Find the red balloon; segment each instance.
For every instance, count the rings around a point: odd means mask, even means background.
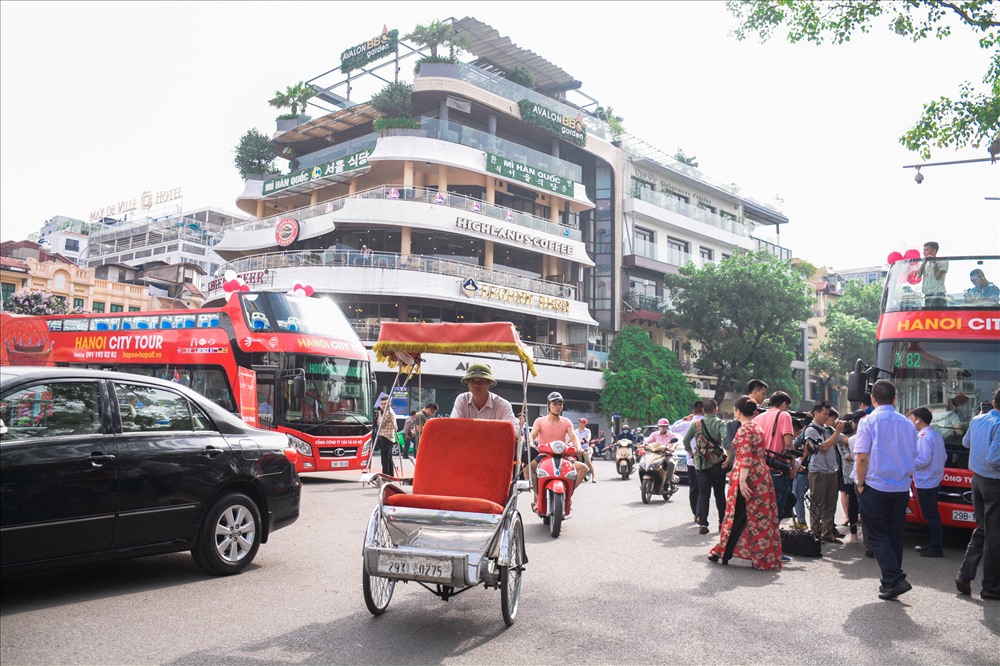
[[[914,270],[907,274],[907,282],[915,285],[921,283],[921,277],[918,272]]]
[[[314,293],[314,289],[310,286],[306,285],[304,288],[304,291],[307,297],[311,297]]]
[[[903,254],[902,258],[906,260],[918,259],[922,256],[919,251],[915,249],[909,249]]]
[[[892,265],[900,260],[904,257],[900,252],[894,251],[889,254],[887,258],[887,264]]]
[[[242,292],[248,292],[250,291],[250,287],[246,284],[242,284],[241,286],[240,284],[239,291]]]

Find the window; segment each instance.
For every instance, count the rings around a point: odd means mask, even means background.
[[[718,213],[721,217],[734,221],[738,219],[737,216],[729,212],[720,210]]]
[[[58,272],[54,274],[53,285],[56,290],[57,289],[62,290],[66,289],[66,279],[67,275],[62,272]]]
[[[141,385],[115,383],[115,394],[119,404],[123,432],[189,431],[210,429],[211,422],[203,412],[181,395],[165,389]]]
[[[700,247],[700,255],[703,263],[708,262],[714,262],[714,252],[712,249],[704,247]]]
[[[92,307],[92,311],[95,313],[101,313],[105,312],[105,303],[101,302],[93,302]]]
[[[13,295],[16,291],[17,288],[15,284],[9,283],[2,283],[0,286],[0,296],[3,302],[7,302]]]
[[[9,430],[1,437],[5,440],[41,437],[90,436],[101,433],[99,388],[96,382],[52,382],[21,389],[5,397],[0,402],[0,413]]]
[[[712,213],[716,213],[717,209],[713,206],[703,201],[698,201],[697,207],[701,209],[706,210]]]
[[[140,310],[140,308],[135,306],[129,306],[128,309],[129,312],[139,312]]]
[[[653,231],[639,227],[635,227],[635,235],[637,242],[654,243],[655,235]]]
[[[85,303],[84,299],[80,298],[73,298],[73,309],[80,309],[84,308]]]
[[[67,251],[78,252],[80,248],[80,244],[78,239],[74,239],[66,238],[64,248]]]
[[[669,237],[668,236],[667,242],[668,247],[673,251],[687,254],[689,251],[689,243],[685,241]]]
[[[110,307],[110,312],[123,312],[124,309],[122,304],[116,304],[112,303]]]
[[[672,191],[668,190],[664,193],[684,203],[690,203],[690,199],[688,196]]]
[[[651,192],[655,192],[655,185],[651,183],[633,176],[632,179],[633,183],[632,190],[634,196],[642,198],[642,189]]]

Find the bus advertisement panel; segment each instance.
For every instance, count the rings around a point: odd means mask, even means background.
[[[875,366],[888,373],[897,390],[897,410],[904,414],[918,407],[928,408],[933,416],[930,427],[938,431],[944,439],[947,457],[944,476],[939,491],[939,508],[944,526],[975,528],[971,494],[972,473],[969,469],[969,452],[962,441],[972,418],[978,414],[1000,384],[1000,292],[995,285],[1000,281],[1000,256],[901,260],[892,265],[888,274],[877,333]],[[913,490],[907,518],[911,522],[925,523]],[[930,286],[922,276],[930,270],[920,267],[933,261],[935,280]]]
[[[0,327],[0,365],[75,365],[139,373],[185,384],[252,424],[285,432],[299,453],[298,472],[362,469],[370,452],[372,381],[367,351],[338,306],[330,300],[267,292],[243,292],[216,308],[128,313],[45,316],[22,316],[3,313]]]

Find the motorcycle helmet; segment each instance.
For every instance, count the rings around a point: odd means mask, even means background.
[[[557,402],[564,402],[563,396],[559,392],[553,391],[548,395],[547,399],[547,403]]]
[[[659,427],[668,427],[670,424],[669,420],[665,418],[662,418],[658,420],[657,425]]]

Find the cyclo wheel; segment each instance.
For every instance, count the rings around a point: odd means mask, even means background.
[[[500,574],[501,609],[505,625],[510,627],[514,623],[518,609],[521,589],[521,580],[523,568],[523,528],[520,516],[515,514],[515,518],[511,528],[511,537],[510,541],[511,553],[511,564],[501,569]]]
[[[647,477],[642,481],[641,490],[641,498],[643,503],[646,504],[650,503],[652,495],[652,489],[653,483],[652,479]]]
[[[563,494],[553,493],[551,503],[552,512],[550,526],[550,533],[551,537],[556,538],[560,535],[565,508],[565,497]]]
[[[375,616],[383,614],[389,604],[394,590],[395,580],[369,574],[363,562],[363,594],[366,605],[370,613]],[[375,526],[372,534],[365,547],[381,547],[392,546],[384,522],[379,515],[375,520]]]

